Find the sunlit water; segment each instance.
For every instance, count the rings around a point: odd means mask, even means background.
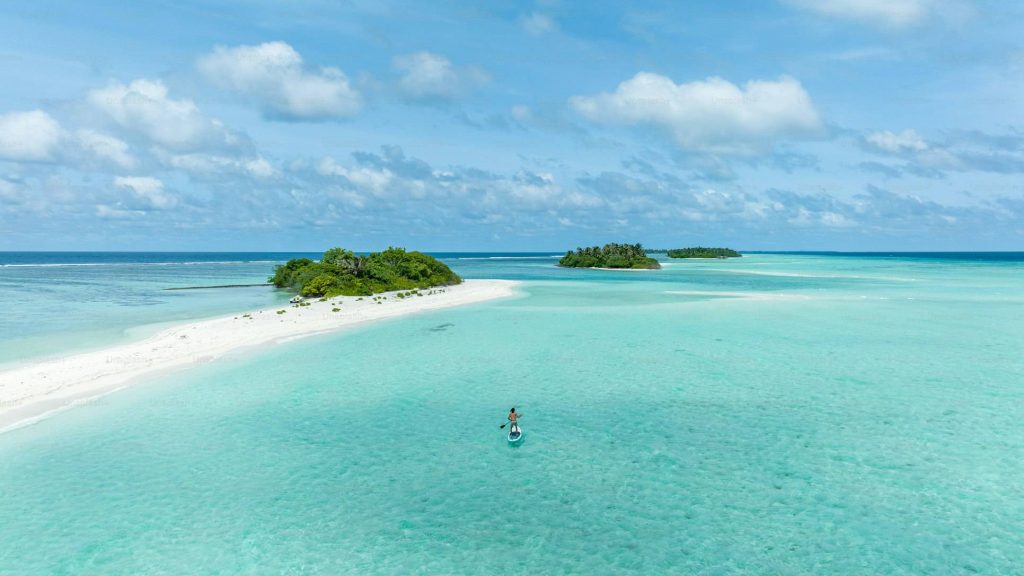
[[[235,289],[168,290],[168,288],[265,283],[274,264],[296,255],[284,254],[148,253],[9,253],[0,253],[0,301],[4,306],[4,314],[0,316],[0,366],[69,350],[76,351],[96,348],[141,337],[170,322],[179,322],[233,312],[243,309],[269,307],[288,298],[268,287],[254,286]]]
[[[522,295],[515,299],[423,314],[247,353],[154,380],[0,437],[0,574],[1020,574],[1024,554],[1024,262],[1014,260],[895,258],[754,254],[740,260],[672,262],[658,272],[610,272],[555,269],[551,258],[448,261],[464,276],[523,279]],[[511,448],[498,427],[513,404],[523,413],[524,442]]]

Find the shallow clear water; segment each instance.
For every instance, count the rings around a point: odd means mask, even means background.
[[[282,254],[154,253],[17,253],[0,253],[0,300],[6,312],[0,316],[0,365],[62,352],[96,348],[141,337],[168,322],[180,322],[244,310],[272,306],[288,298],[269,287],[254,286],[226,289],[166,290],[172,288],[265,283],[275,264],[291,256]]]
[[[522,278],[523,297],[390,321],[348,332],[298,341],[163,377],[0,437],[0,574],[579,574],[1015,574],[1024,560],[1024,264],[1017,262],[860,258],[813,255],[752,255],[741,260],[672,262],[661,273],[555,270],[551,259],[449,260],[464,276]],[[498,426],[512,404],[524,414],[522,446],[510,447]]]
[[[98,252],[0,252],[0,301],[6,313],[0,315],[0,366],[26,360],[107,346],[141,338],[169,324],[274,306],[287,301],[290,295],[265,286],[178,290],[172,288],[264,284],[276,265],[290,258],[306,257],[318,258],[314,253],[208,253]]]

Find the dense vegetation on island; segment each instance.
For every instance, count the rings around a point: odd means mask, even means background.
[[[578,248],[574,251],[569,251],[559,261],[558,265],[564,267],[587,268],[649,269],[657,269],[661,267],[657,260],[650,258],[640,244],[617,244],[611,243],[601,247]]]
[[[326,251],[319,262],[307,258],[293,259],[275,268],[275,274],[268,280],[279,288],[296,289],[302,296],[365,296],[387,291],[415,289],[457,284],[463,281],[448,266],[429,255],[393,247],[383,251],[362,256],[341,248],[332,248]]]
[[[689,247],[689,248],[667,250],[667,256],[671,258],[719,258],[742,257],[740,253],[728,248]]]

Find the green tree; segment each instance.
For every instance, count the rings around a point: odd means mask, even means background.
[[[595,246],[584,248],[578,248],[574,251],[569,251],[559,260],[559,266],[566,267],[582,267],[656,269],[661,267],[656,259],[648,257],[641,244],[621,244],[609,243],[602,247]]]
[[[700,246],[680,249],[671,249],[667,251],[667,256],[671,258],[721,258],[742,257],[740,253],[728,248],[720,248],[698,247]]]
[[[321,263],[329,266],[336,267],[344,273],[355,275],[359,267],[360,258],[352,251],[336,247],[326,251],[321,259]]]
[[[279,288],[286,288],[295,286],[293,281],[296,272],[315,263],[307,258],[289,260],[286,264],[277,266],[274,275],[268,280]]]
[[[390,247],[386,250],[363,257],[343,248],[332,248],[326,251],[318,263],[308,259],[294,259],[275,269],[275,274],[270,280],[278,287],[296,290],[305,296],[369,295],[380,292],[413,289],[458,284],[462,280],[447,265],[428,255],[418,252],[408,252],[402,248]]]
[[[340,281],[338,277],[330,274],[319,274],[307,283],[301,289],[302,296],[323,296],[340,287]]]

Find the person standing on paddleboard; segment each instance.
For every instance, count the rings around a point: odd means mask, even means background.
[[[510,428],[510,432],[519,431],[519,427],[517,422],[519,415],[518,416],[514,407],[510,411],[508,415],[508,420],[511,424]]]

